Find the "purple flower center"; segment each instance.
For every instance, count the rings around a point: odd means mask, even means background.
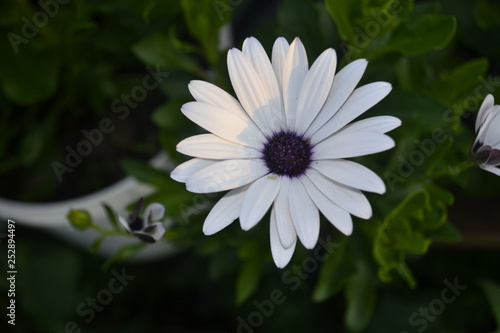
[[[297,177],[305,173],[311,162],[312,148],[309,140],[291,131],[280,131],[272,135],[264,146],[262,153],[263,153],[263,159],[270,172],[280,176]]]

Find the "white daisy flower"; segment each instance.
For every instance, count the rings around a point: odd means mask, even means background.
[[[472,152],[475,159],[481,168],[497,175],[500,175],[500,105],[494,105],[494,97],[490,94],[485,97],[485,98],[481,106],[476,119],[475,129],[477,133],[477,137],[472,148]]]
[[[271,62],[260,43],[253,37],[245,39],[242,50],[232,49],[228,52],[228,67],[230,79],[238,100],[219,88],[207,82],[192,81],[188,87],[196,102],[185,103],[181,110],[186,117],[211,133],[198,135],[185,139],[177,145],[177,151],[195,158],[178,166],[171,174],[172,179],[186,183],[187,190],[197,193],[208,193],[230,190],[213,208],[204,222],[203,231],[206,235],[214,234],[239,218],[242,229],[249,230],[259,222],[270,208],[270,234],[272,255],[276,265],[281,269],[290,261],[298,238],[307,249],[313,249],[319,237],[320,211],[338,230],[347,235],[351,234],[353,226],[350,214],[367,220],[372,214],[371,206],[361,190],[379,193],[385,193],[385,184],[374,172],[359,164],[345,159],[383,151],[394,147],[394,140],[383,134],[401,125],[400,119],[389,116],[380,116],[349,123],[384,98],[391,90],[391,84],[384,82],[371,83],[355,89],[367,65],[364,59],[353,62],[336,74],[336,52],[332,49],[325,50],[309,69],[306,51],[298,37],[289,45],[284,38],[278,38],[274,43]]]
[[[142,218],[139,215],[144,204],[144,200],[142,197],[136,204],[133,212],[128,215],[126,219],[118,214],[118,219],[121,225],[129,232],[133,234],[143,241],[149,243],[154,243],[161,239],[166,231],[163,223],[159,221],[164,218],[165,207],[158,203],[152,203],[146,207],[145,211]]]

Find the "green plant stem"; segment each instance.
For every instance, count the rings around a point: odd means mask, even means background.
[[[455,166],[450,166],[445,170],[438,173],[434,175],[435,178],[439,178],[443,176],[451,175],[456,176],[460,174],[476,164],[475,160],[470,159],[468,159]]]
[[[97,225],[93,224],[90,227],[105,236],[109,236],[120,235],[125,236],[128,234],[120,230],[111,230],[105,229]]]

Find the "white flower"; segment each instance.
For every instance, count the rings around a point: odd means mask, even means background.
[[[304,46],[297,37],[290,46],[284,38],[278,38],[274,43],[271,62],[261,44],[254,38],[246,38],[241,51],[235,48],[228,52],[228,67],[230,79],[238,100],[219,88],[207,82],[192,81],[188,87],[196,101],[184,104],[181,111],[192,121],[212,133],[198,135],[185,139],[177,145],[177,151],[195,158],[178,166],[171,174],[172,179],[186,183],[187,190],[197,193],[207,193],[230,190],[213,208],[204,222],[203,231],[206,235],[214,234],[239,218],[242,229],[249,230],[261,220],[271,206],[270,223],[271,252],[276,265],[281,268],[289,262],[295,249],[297,236],[306,248],[311,249],[316,245],[319,236],[320,212],[342,233],[349,235],[353,229],[351,214],[364,219],[370,218],[372,214],[371,206],[361,190],[379,193],[385,193],[385,184],[374,172],[359,164],[344,159],[384,151],[394,146],[394,140],[383,134],[401,125],[400,119],[388,116],[380,116],[349,123],[384,98],[391,90],[391,84],[384,82],[371,83],[355,89],[367,65],[367,61],[363,59],[351,63],[336,74],[336,52],[332,49],[325,50],[309,68]]]
[[[476,120],[475,129],[477,133],[477,137],[472,148],[472,152],[475,159],[481,168],[500,176],[500,168],[498,167],[500,164],[500,105],[494,105],[494,97],[490,94],[485,97],[485,98],[481,106]]]
[[[153,243],[161,239],[165,231],[163,223],[154,221],[160,221],[163,218],[165,210],[164,206],[158,203],[152,203],[146,207],[146,208],[142,218],[138,216],[144,204],[144,200],[142,197],[137,203],[135,207],[134,212],[130,213],[126,219],[121,216],[118,216],[120,224],[129,232],[133,234],[143,241],[149,243]]]

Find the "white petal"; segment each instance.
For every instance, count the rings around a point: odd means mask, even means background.
[[[366,68],[368,62],[364,59],[359,59],[346,66],[335,75],[329,95],[321,111],[306,132],[306,136],[310,136],[320,129],[340,108],[351,94],[356,86],[359,82]]]
[[[480,127],[473,145],[474,148],[479,141],[479,143],[484,144],[485,142],[484,140],[487,132],[486,131],[491,120],[493,116],[493,113],[490,111],[483,122]]]
[[[485,98],[478,112],[475,125],[475,130],[477,133],[479,129],[486,119],[487,117],[490,113],[491,112],[494,105],[494,99],[493,95],[489,94],[485,97]]]
[[[277,229],[280,240],[282,245],[286,248],[290,247],[295,242],[297,237],[293,223],[290,211],[289,197],[290,195],[290,184],[291,180],[287,177],[282,177],[280,190],[278,194],[274,203],[274,208],[276,216]]]
[[[320,141],[334,133],[365,112],[376,104],[386,96],[388,95],[392,88],[390,84],[385,82],[374,82],[356,89],[335,115],[331,119],[327,121],[325,125],[319,129],[316,133],[312,134],[311,140],[314,144]]]
[[[150,203],[145,210],[143,217],[145,221],[151,222],[161,220],[163,217],[165,212],[165,208],[162,204],[156,203]]]
[[[210,132],[229,141],[259,149],[262,147],[263,138],[262,134],[256,126],[250,120],[246,121],[235,115],[231,112],[217,106],[210,104],[198,102],[189,102],[182,106],[181,111],[185,116],[198,125]]]
[[[299,177],[291,182],[290,191],[290,207],[292,219],[298,236],[305,248],[312,249],[316,245],[319,235],[319,213],[318,209],[310,197]]]
[[[239,100],[247,113],[264,134],[270,135],[273,130],[274,120],[269,102],[270,98],[261,79],[252,65],[251,61],[238,49],[231,49],[228,53],[227,61],[229,74],[232,85]]]
[[[282,107],[282,103],[280,89],[271,63],[264,49],[258,40],[253,37],[249,37],[244,41],[242,49],[243,53],[249,58],[263,85],[268,94],[273,117],[277,117],[273,121],[276,123],[272,127],[277,128],[281,125]]]
[[[308,71],[308,62],[305,49],[299,38],[295,38],[295,39],[290,46],[286,56],[283,71],[283,98],[286,118],[286,122],[288,129],[293,129],[296,121],[297,109],[301,88]]]
[[[368,201],[362,192],[356,189],[342,185],[325,177],[313,169],[308,170],[306,175],[323,194],[341,208],[354,215],[364,219],[369,219],[372,215],[371,207]]]
[[[247,185],[232,190],[222,197],[214,206],[208,215],[203,225],[203,233],[206,235],[210,235],[215,234],[229,225],[238,218],[245,193],[249,186]]]
[[[497,131],[500,114],[500,105],[496,105],[488,111],[488,114],[482,125],[479,127],[479,131],[474,142],[474,146],[479,142],[482,144],[486,144],[491,146],[495,146],[494,143],[499,136]]]
[[[170,177],[175,180],[179,182],[185,183],[192,175],[201,170],[218,162],[217,160],[212,160],[204,159],[194,158],[179,165],[171,172]]]
[[[311,166],[325,176],[337,182],[357,189],[381,194],[385,192],[385,186],[381,178],[371,170],[357,163],[351,161],[339,159],[327,160],[314,161]]]
[[[356,132],[354,133],[338,133],[314,146],[313,157],[316,160],[325,159],[346,158],[367,155],[387,150],[395,146],[394,140],[385,134],[373,133]]]
[[[203,134],[186,138],[177,145],[177,151],[183,154],[200,158],[215,159],[228,159],[251,158],[258,158],[262,155],[260,151],[256,149],[231,142],[212,134]]]
[[[148,226],[142,230],[136,231],[132,233],[142,240],[149,243],[153,243],[159,241],[163,236],[165,232],[165,228],[163,224],[159,222],[157,222]]]
[[[480,141],[491,146],[496,147],[500,142],[500,105],[497,105],[491,108],[490,114],[485,121],[483,125],[484,129],[483,133],[478,134],[478,138],[481,137]]]
[[[282,91],[283,83],[283,69],[286,55],[289,49],[289,45],[285,38],[279,36],[276,40],[273,46],[272,53],[272,64],[280,91]]]
[[[336,52],[332,49],[327,49],[322,53],[312,65],[305,78],[302,86],[297,108],[296,129],[299,133],[304,133],[314,119],[318,114],[323,106],[330,92],[336,68],[337,61]]]
[[[280,177],[269,175],[259,179],[251,184],[245,195],[240,214],[240,223],[243,230],[248,230],[255,226],[262,218],[269,209],[275,199],[280,187]]]
[[[146,228],[146,229],[151,237],[156,241],[159,241],[163,236],[165,232],[165,226],[160,222],[155,222],[149,227],[151,228]]]
[[[291,246],[287,248],[283,247],[281,243],[279,238],[276,224],[276,220],[274,210],[272,210],[270,220],[270,239],[271,251],[273,260],[278,268],[283,268],[288,264],[292,257],[295,249],[296,243],[296,236]]]
[[[341,130],[337,133],[341,132],[345,134],[347,133],[358,132],[371,132],[384,134],[400,126],[402,121],[397,118],[392,116],[376,116],[354,122],[346,126]]]
[[[338,206],[332,201],[323,194],[312,182],[308,177],[304,177],[300,179],[302,180],[311,198],[320,211],[333,226],[346,235],[350,235],[353,229],[353,225],[351,215],[346,211]]]
[[[232,96],[225,91],[211,83],[203,81],[198,80],[194,80],[189,83],[188,88],[193,97],[199,102],[211,104],[230,111],[241,118],[245,120],[250,119],[244,110],[239,102]]]
[[[494,174],[498,176],[500,176],[500,168],[494,166],[484,165],[480,165],[480,169],[481,168]]]
[[[186,187],[188,191],[196,193],[209,193],[223,191],[233,189],[250,183],[263,176],[269,172],[263,162],[257,159],[250,160],[225,160],[212,165],[194,174],[186,183]]]
[[[118,215],[118,219],[123,228],[128,231],[131,232],[130,226],[129,225],[127,219],[123,218],[122,216]]]

